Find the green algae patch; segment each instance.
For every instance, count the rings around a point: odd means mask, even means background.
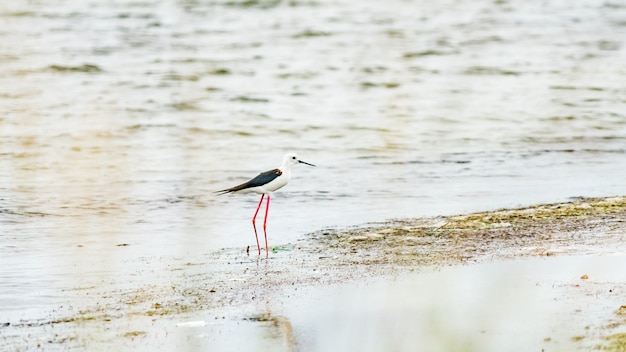
[[[604,337],[602,343],[595,346],[595,350],[618,352],[622,352],[626,351],[626,332],[623,332],[626,327],[626,305],[621,305],[615,312],[614,318],[604,326],[605,332],[610,335]],[[610,334],[611,332],[615,333]]]
[[[296,39],[306,38],[321,37],[325,37],[333,35],[331,34],[333,33],[321,31],[307,30],[293,35],[292,37]]]
[[[526,208],[516,209],[509,209],[465,215],[453,216],[448,219],[450,226],[456,228],[467,228],[472,229],[508,226],[515,224],[520,225],[530,225],[534,223],[546,220],[560,220],[576,218],[582,219],[592,217],[597,218],[622,213],[626,210],[626,197],[613,197],[615,198],[593,199],[581,199],[575,202],[541,205]]]
[[[130,338],[141,337],[147,335],[147,332],[143,331],[132,331],[124,333],[123,337]]]
[[[529,255],[548,255],[574,253],[592,244],[601,245],[606,242],[615,242],[615,236],[624,237],[614,230],[624,227],[623,220],[626,216],[626,197],[613,197],[612,198],[578,199],[568,203],[548,204],[516,209],[506,209],[445,217],[397,220],[339,232],[321,232],[314,235],[315,240],[323,245],[352,255],[350,260],[363,264],[394,263],[398,265],[441,264],[480,259],[484,254],[493,259]],[[358,258],[358,253],[364,253],[364,258]]]
[[[98,73],[103,71],[99,66],[91,64],[82,64],[84,65],[73,66],[55,65],[51,65],[47,68],[49,71],[67,73]]]
[[[609,336],[606,338],[607,344],[603,346],[601,346],[601,350],[605,351],[618,352],[622,352],[626,351],[626,333],[618,333]]]

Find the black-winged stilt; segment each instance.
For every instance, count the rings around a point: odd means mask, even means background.
[[[242,184],[226,189],[215,192],[220,194],[233,193],[254,193],[261,194],[260,200],[253,217],[252,222],[256,238],[259,256],[261,252],[255,221],[264,198],[267,195],[265,214],[263,226],[266,246],[266,255],[269,255],[266,227],[268,213],[270,202],[270,194],[275,191],[287,185],[291,177],[291,167],[299,163],[314,166],[314,165],[303,161],[298,158],[297,154],[293,153],[287,153],[283,159],[282,166],[276,169],[263,172],[252,179]]]

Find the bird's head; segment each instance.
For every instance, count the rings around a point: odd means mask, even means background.
[[[305,164],[311,166],[316,166],[310,163],[300,160],[298,157],[296,153],[289,153],[284,156],[283,163],[284,166],[289,166],[289,167],[299,163]]]

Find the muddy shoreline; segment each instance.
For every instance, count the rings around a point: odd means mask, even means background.
[[[305,236],[297,242],[274,247],[268,258],[247,254],[245,249],[226,248],[196,257],[146,257],[125,263],[138,268],[135,273],[98,283],[87,282],[62,289],[59,293],[65,303],[54,307],[42,307],[41,312],[20,319],[0,322],[0,349],[9,351],[106,349],[115,346],[135,347],[159,343],[178,322],[191,321],[198,316],[215,320],[242,320],[281,323],[270,315],[250,313],[249,306],[292,299],[307,288],[392,276],[426,267],[477,263],[496,260],[540,256],[600,254],[622,248],[626,232],[626,197],[612,197],[599,199],[577,199],[567,203],[550,204],[518,209],[507,209],[462,215],[421,219],[403,219],[339,230],[323,230]],[[626,334],[616,332],[625,326],[626,316],[620,307],[616,307],[615,320],[605,322],[610,328],[603,332],[593,331],[596,349],[622,351],[626,346]],[[616,289],[624,289],[624,283],[616,283]]]

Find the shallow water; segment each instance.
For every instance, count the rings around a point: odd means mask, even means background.
[[[622,269],[626,262],[626,257],[622,252],[607,256],[578,256],[551,258],[535,258],[513,261],[500,261],[467,266],[446,267],[436,270],[400,275],[395,281],[385,280],[375,283],[355,285],[344,285],[322,292],[317,291],[308,298],[290,304],[285,313],[298,337],[302,351],[323,351],[334,350],[357,351],[452,351],[515,351],[542,350],[559,351],[588,350],[603,341],[598,338],[613,331],[610,323],[620,319],[615,313],[622,304],[625,275]],[[587,275],[589,279],[581,279],[581,275]]]
[[[222,311],[197,312],[186,316],[160,317],[147,324],[139,325],[131,320],[127,329],[139,327],[149,338],[117,339],[116,343],[128,351],[143,350],[147,347],[176,351],[216,350],[221,351],[460,351],[574,351],[601,350],[608,342],[601,338],[624,331],[624,316],[616,313],[623,304],[626,257],[622,251],[608,254],[525,258],[520,260],[505,260],[469,265],[420,268],[416,272],[399,274],[395,278],[371,279],[322,287],[285,288],[280,297],[264,296],[248,306]],[[87,337],[89,350],[106,350],[110,345]]]
[[[126,260],[145,256],[196,255],[223,247],[255,245],[249,222],[258,198],[251,196],[216,197],[212,192],[239,183],[265,169],[277,167],[285,151],[294,150],[318,168],[298,167],[291,184],[273,198],[269,222],[270,244],[283,244],[319,229],[401,217],[427,216],[565,200],[570,197],[626,194],[626,84],[622,77],[626,69],[626,5],[609,1],[494,2],[460,1],[310,1],[150,1],[116,2],[50,0],[0,3],[0,307],[36,311],[43,305],[54,305],[57,291],[86,280],[96,282],[137,269],[124,267]]]

